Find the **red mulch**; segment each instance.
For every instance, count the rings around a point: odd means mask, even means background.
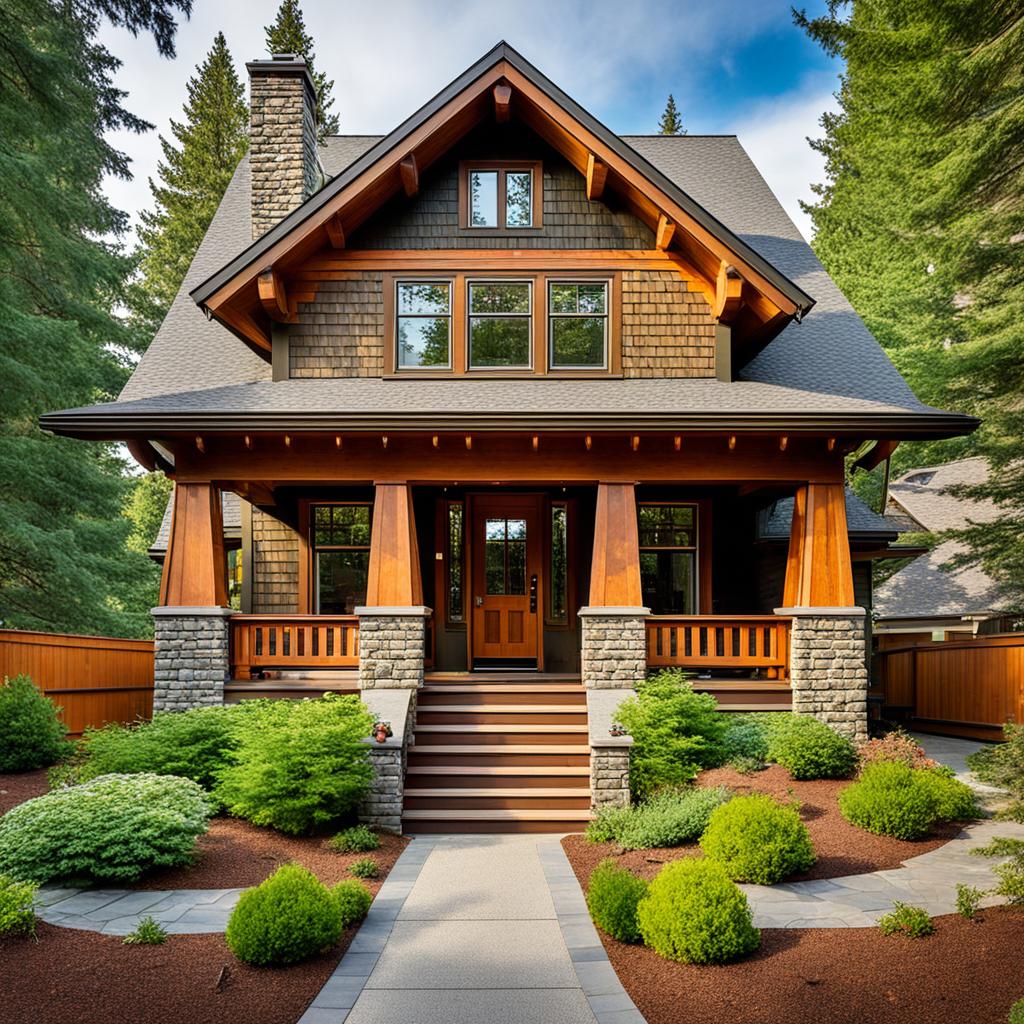
[[[877,929],[763,930],[761,949],[746,959],[729,965],[696,967],[664,960],[648,948],[625,945],[602,935],[607,952],[623,984],[649,1024],[903,1024],[1005,1024],[1010,1006],[1024,995],[1024,914],[1003,909],[986,911],[973,923],[954,915],[936,918],[937,933],[925,939],[883,936]]]
[[[0,774],[0,815],[26,800],[45,794],[49,790],[46,768],[28,772]]]
[[[791,876],[786,881],[832,878],[899,867],[905,860],[941,847],[959,832],[960,826],[953,824],[937,826],[930,837],[912,842],[874,835],[850,824],[840,815],[837,798],[839,791],[850,784],[849,780],[794,781],[781,766],[772,766],[763,771],[744,775],[726,767],[702,773],[697,780],[701,786],[725,785],[738,794],[757,792],[773,795],[783,801],[796,799],[801,803],[800,814],[809,831],[818,859],[809,871]],[[700,848],[695,843],[680,847],[623,852],[613,843],[591,844],[581,836],[569,836],[562,843],[581,881],[586,882],[592,869],[604,858],[613,856],[619,864],[648,879],[657,874],[663,864],[681,857],[701,855]]]

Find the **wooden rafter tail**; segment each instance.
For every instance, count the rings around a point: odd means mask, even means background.
[[[742,307],[744,296],[744,280],[737,270],[723,260],[720,265],[716,285],[716,299],[713,309],[713,314],[720,323],[729,324],[734,320]]]
[[[272,268],[268,268],[259,274],[258,283],[259,297],[265,311],[270,318],[276,322],[289,323],[293,318],[289,308],[286,287],[284,281],[278,272]]]
[[[512,90],[508,84],[502,83],[496,84],[493,91],[495,106],[495,118],[498,123],[507,123],[510,119],[510,110]]]
[[[655,243],[658,250],[664,251],[668,249],[672,241],[676,228],[676,224],[665,215],[661,214],[657,223]]]
[[[325,222],[324,226],[330,246],[335,249],[343,249],[346,243],[344,230],[340,215],[336,213]]]
[[[586,177],[586,187],[588,200],[594,201],[602,198],[604,192],[608,170],[607,165],[595,157],[594,153],[588,153]]]
[[[403,189],[407,197],[412,198],[418,193],[419,187],[419,171],[415,152],[411,152],[400,162],[400,171]]]

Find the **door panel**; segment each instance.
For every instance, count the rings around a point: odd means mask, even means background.
[[[474,658],[501,659],[538,659],[542,601],[541,570],[542,564],[541,495],[477,495],[472,503],[472,652]]]

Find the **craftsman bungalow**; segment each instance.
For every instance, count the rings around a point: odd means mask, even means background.
[[[823,269],[734,137],[617,137],[503,42],[385,137],[335,136],[316,146],[314,93],[305,62],[287,55],[250,63],[252,139],[167,318],[118,402],[46,415],[45,427],[73,437],[123,440],[141,464],[162,469],[176,481],[156,630],[158,709],[250,696],[359,688],[396,735],[376,753],[387,764],[367,812],[381,823],[428,829],[577,828],[594,803],[623,799],[629,738],[610,735],[612,708],[650,666],[682,666],[731,708],[789,708],[818,715],[854,736],[865,732],[864,608],[855,588],[878,541],[848,531],[843,460],[856,450],[867,467],[885,459],[900,439],[946,437],[971,431],[975,421],[920,404]],[[237,518],[231,576],[241,580],[240,612],[228,607],[222,493]],[[791,507],[781,539],[766,527]]]

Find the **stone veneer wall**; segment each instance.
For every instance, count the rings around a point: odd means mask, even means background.
[[[320,171],[316,150],[315,97],[306,74],[294,70],[276,69],[273,61],[258,61],[248,65],[250,73],[250,120],[251,214],[253,237],[258,238],[296,208],[320,186]]]
[[[370,747],[370,758],[375,773],[370,791],[360,804],[359,817],[363,823],[397,833],[401,833],[402,825],[401,819],[404,802],[404,785],[407,757],[407,747],[414,728],[416,707],[416,696],[414,692],[411,697],[401,745],[380,746],[374,743]]]
[[[292,528],[254,506],[252,514],[252,611],[256,614],[295,614],[298,607],[298,565],[299,537]]]
[[[598,688],[631,688],[646,677],[646,609],[618,609],[582,608],[579,613],[582,624],[582,645],[581,662],[583,686]]]
[[[153,608],[155,632],[155,662],[153,712],[180,711],[195,707],[223,704],[225,680],[229,672],[229,608]]]
[[[622,273],[622,317],[621,338],[623,375],[627,377],[713,377],[715,373],[715,330],[710,308],[702,292],[688,289],[677,273],[669,271],[631,270]]]
[[[775,613],[793,616],[790,644],[792,702],[793,712],[812,715],[853,740],[867,739],[867,678],[864,610],[859,608],[831,609],[778,609]]]
[[[592,743],[590,753],[590,782],[592,806],[595,810],[607,806],[628,806],[630,801],[629,766],[630,746],[598,746]]]
[[[425,618],[427,610],[388,613],[382,610],[368,609],[356,609],[359,619],[359,660],[358,677],[360,690],[379,688],[403,688],[418,689],[423,681],[425,648]]]

